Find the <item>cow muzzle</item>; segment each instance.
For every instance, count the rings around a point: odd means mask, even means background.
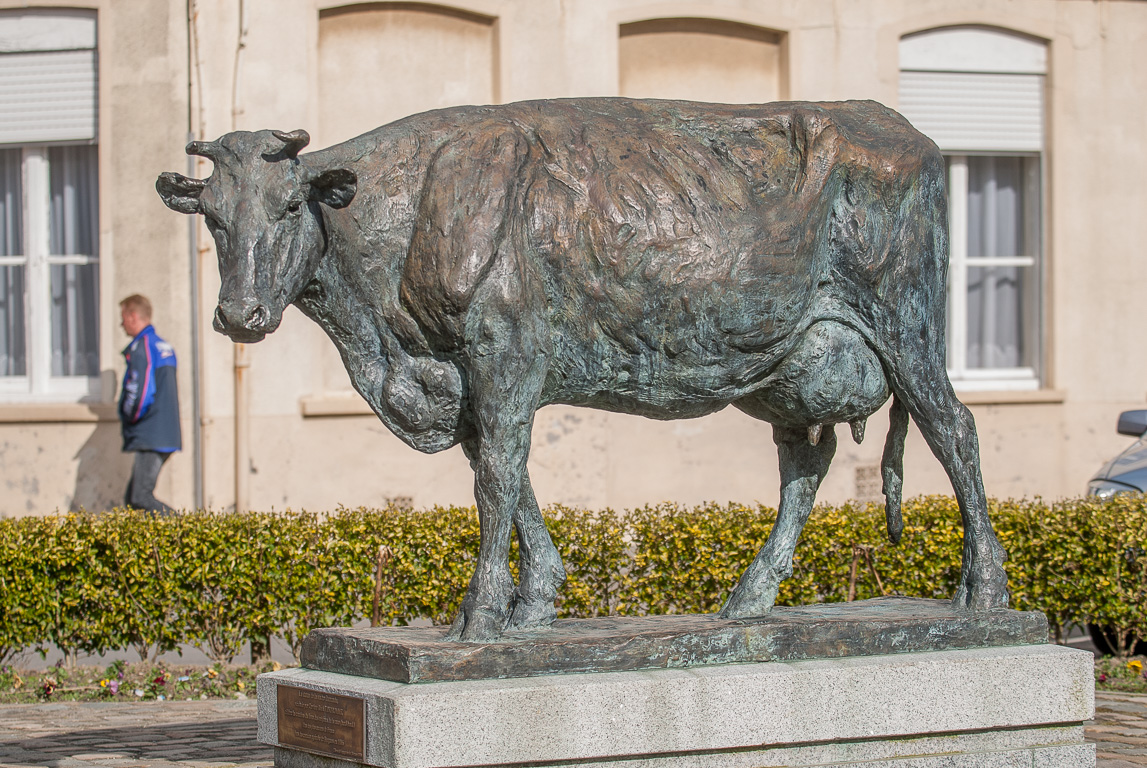
[[[273,332],[278,327],[278,321],[264,304],[255,301],[245,302],[221,302],[217,307],[214,315],[213,326],[215,330],[240,343],[252,343],[260,341],[269,333]]]

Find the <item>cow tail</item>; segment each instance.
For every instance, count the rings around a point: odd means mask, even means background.
[[[882,459],[882,475],[887,527],[889,538],[894,544],[899,543],[903,530],[903,520],[901,506],[903,482],[903,462],[905,442],[908,429],[909,413],[899,398],[894,395],[889,416],[890,424]]]

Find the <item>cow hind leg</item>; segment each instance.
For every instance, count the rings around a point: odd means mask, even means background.
[[[987,501],[981,474],[977,434],[972,414],[957,398],[942,364],[943,356],[915,356],[908,354],[900,357],[894,378],[897,395],[913,418],[931,449],[949,476],[959,505],[964,532],[961,579],[952,603],[957,609],[978,611],[1007,607],[1009,600],[1006,571],[1002,568],[1006,555],[992,528],[987,509]],[[939,361],[935,366],[926,363],[933,359]]]
[[[781,582],[791,575],[793,554],[800,534],[813,508],[817,491],[827,472],[836,448],[836,437],[831,427],[822,434],[816,445],[810,443],[807,430],[774,426],[774,439],[778,446],[781,481],[781,498],[776,522],[765,544],[742,576],[721,611],[722,618],[748,618],[767,614],[775,603]]]
[[[945,368],[945,279],[948,254],[943,160],[936,152],[923,158],[922,173],[901,207],[901,223],[893,236],[892,251],[904,259],[905,271],[890,271],[881,291],[883,303],[873,307],[871,314],[882,328],[877,334],[885,342],[877,348],[897,399],[909,413],[949,477],[959,505],[964,532],[961,578],[953,602],[958,609],[984,610],[1007,607],[1009,596],[1003,563],[1006,556],[995,535],[989,519],[980,466],[978,442],[973,416],[956,396]],[[885,473],[886,489],[899,490],[898,464]],[[892,430],[904,430],[906,423],[894,404]]]

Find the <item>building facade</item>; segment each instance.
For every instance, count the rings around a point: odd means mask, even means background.
[[[0,515],[111,507],[121,502],[131,460],[121,452],[115,410],[125,337],[118,325],[118,300],[136,291],[152,298],[155,325],[177,350],[185,446],[163,472],[156,495],[179,507],[321,510],[398,500],[420,506],[472,502],[472,474],[458,447],[430,457],[411,451],[390,434],[351,389],[336,350],[319,329],[292,307],[279,330],[255,346],[236,345],[210,329],[219,283],[213,243],[201,220],[169,212],[153,189],[162,170],[207,177],[211,162],[182,152],[188,139],[213,139],[231,130],[306,128],[318,149],[408,114],[446,106],[579,96],[665,97],[721,102],[874,99],[904,112],[947,156],[950,204],[949,372],[978,423],[986,489],[991,496],[1079,496],[1092,472],[1127,441],[1114,433],[1115,416],[1147,399],[1147,367],[1133,310],[1147,286],[1147,258],[1133,227],[1147,207],[1147,3],[1136,0],[456,0],[440,3],[301,0],[44,0],[36,5],[0,0],[0,504]],[[530,467],[539,501],[597,507],[708,500],[776,503],[780,492],[771,428],[732,409],[701,419],[670,423],[555,405],[537,413]],[[861,446],[844,435],[820,499],[879,499],[879,463],[888,416],[874,415]],[[905,493],[951,492],[946,476],[913,427],[905,461]]]

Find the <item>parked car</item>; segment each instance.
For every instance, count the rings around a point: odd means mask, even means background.
[[[1117,426],[1117,433],[1137,438],[1136,442],[1105,464],[1089,482],[1088,495],[1104,499],[1121,494],[1147,492],[1147,410],[1131,410],[1120,414]],[[1112,649],[1108,639],[1111,633],[1096,625],[1089,625],[1088,629],[1094,645],[1102,653],[1111,654]],[[1138,642],[1133,650],[1133,654],[1147,654],[1147,643]]]
[[[1147,492],[1147,424],[1147,410],[1124,411],[1118,418],[1117,433],[1137,438],[1136,442],[1105,464],[1089,482],[1088,495],[1103,499],[1125,493],[1140,493]]]

